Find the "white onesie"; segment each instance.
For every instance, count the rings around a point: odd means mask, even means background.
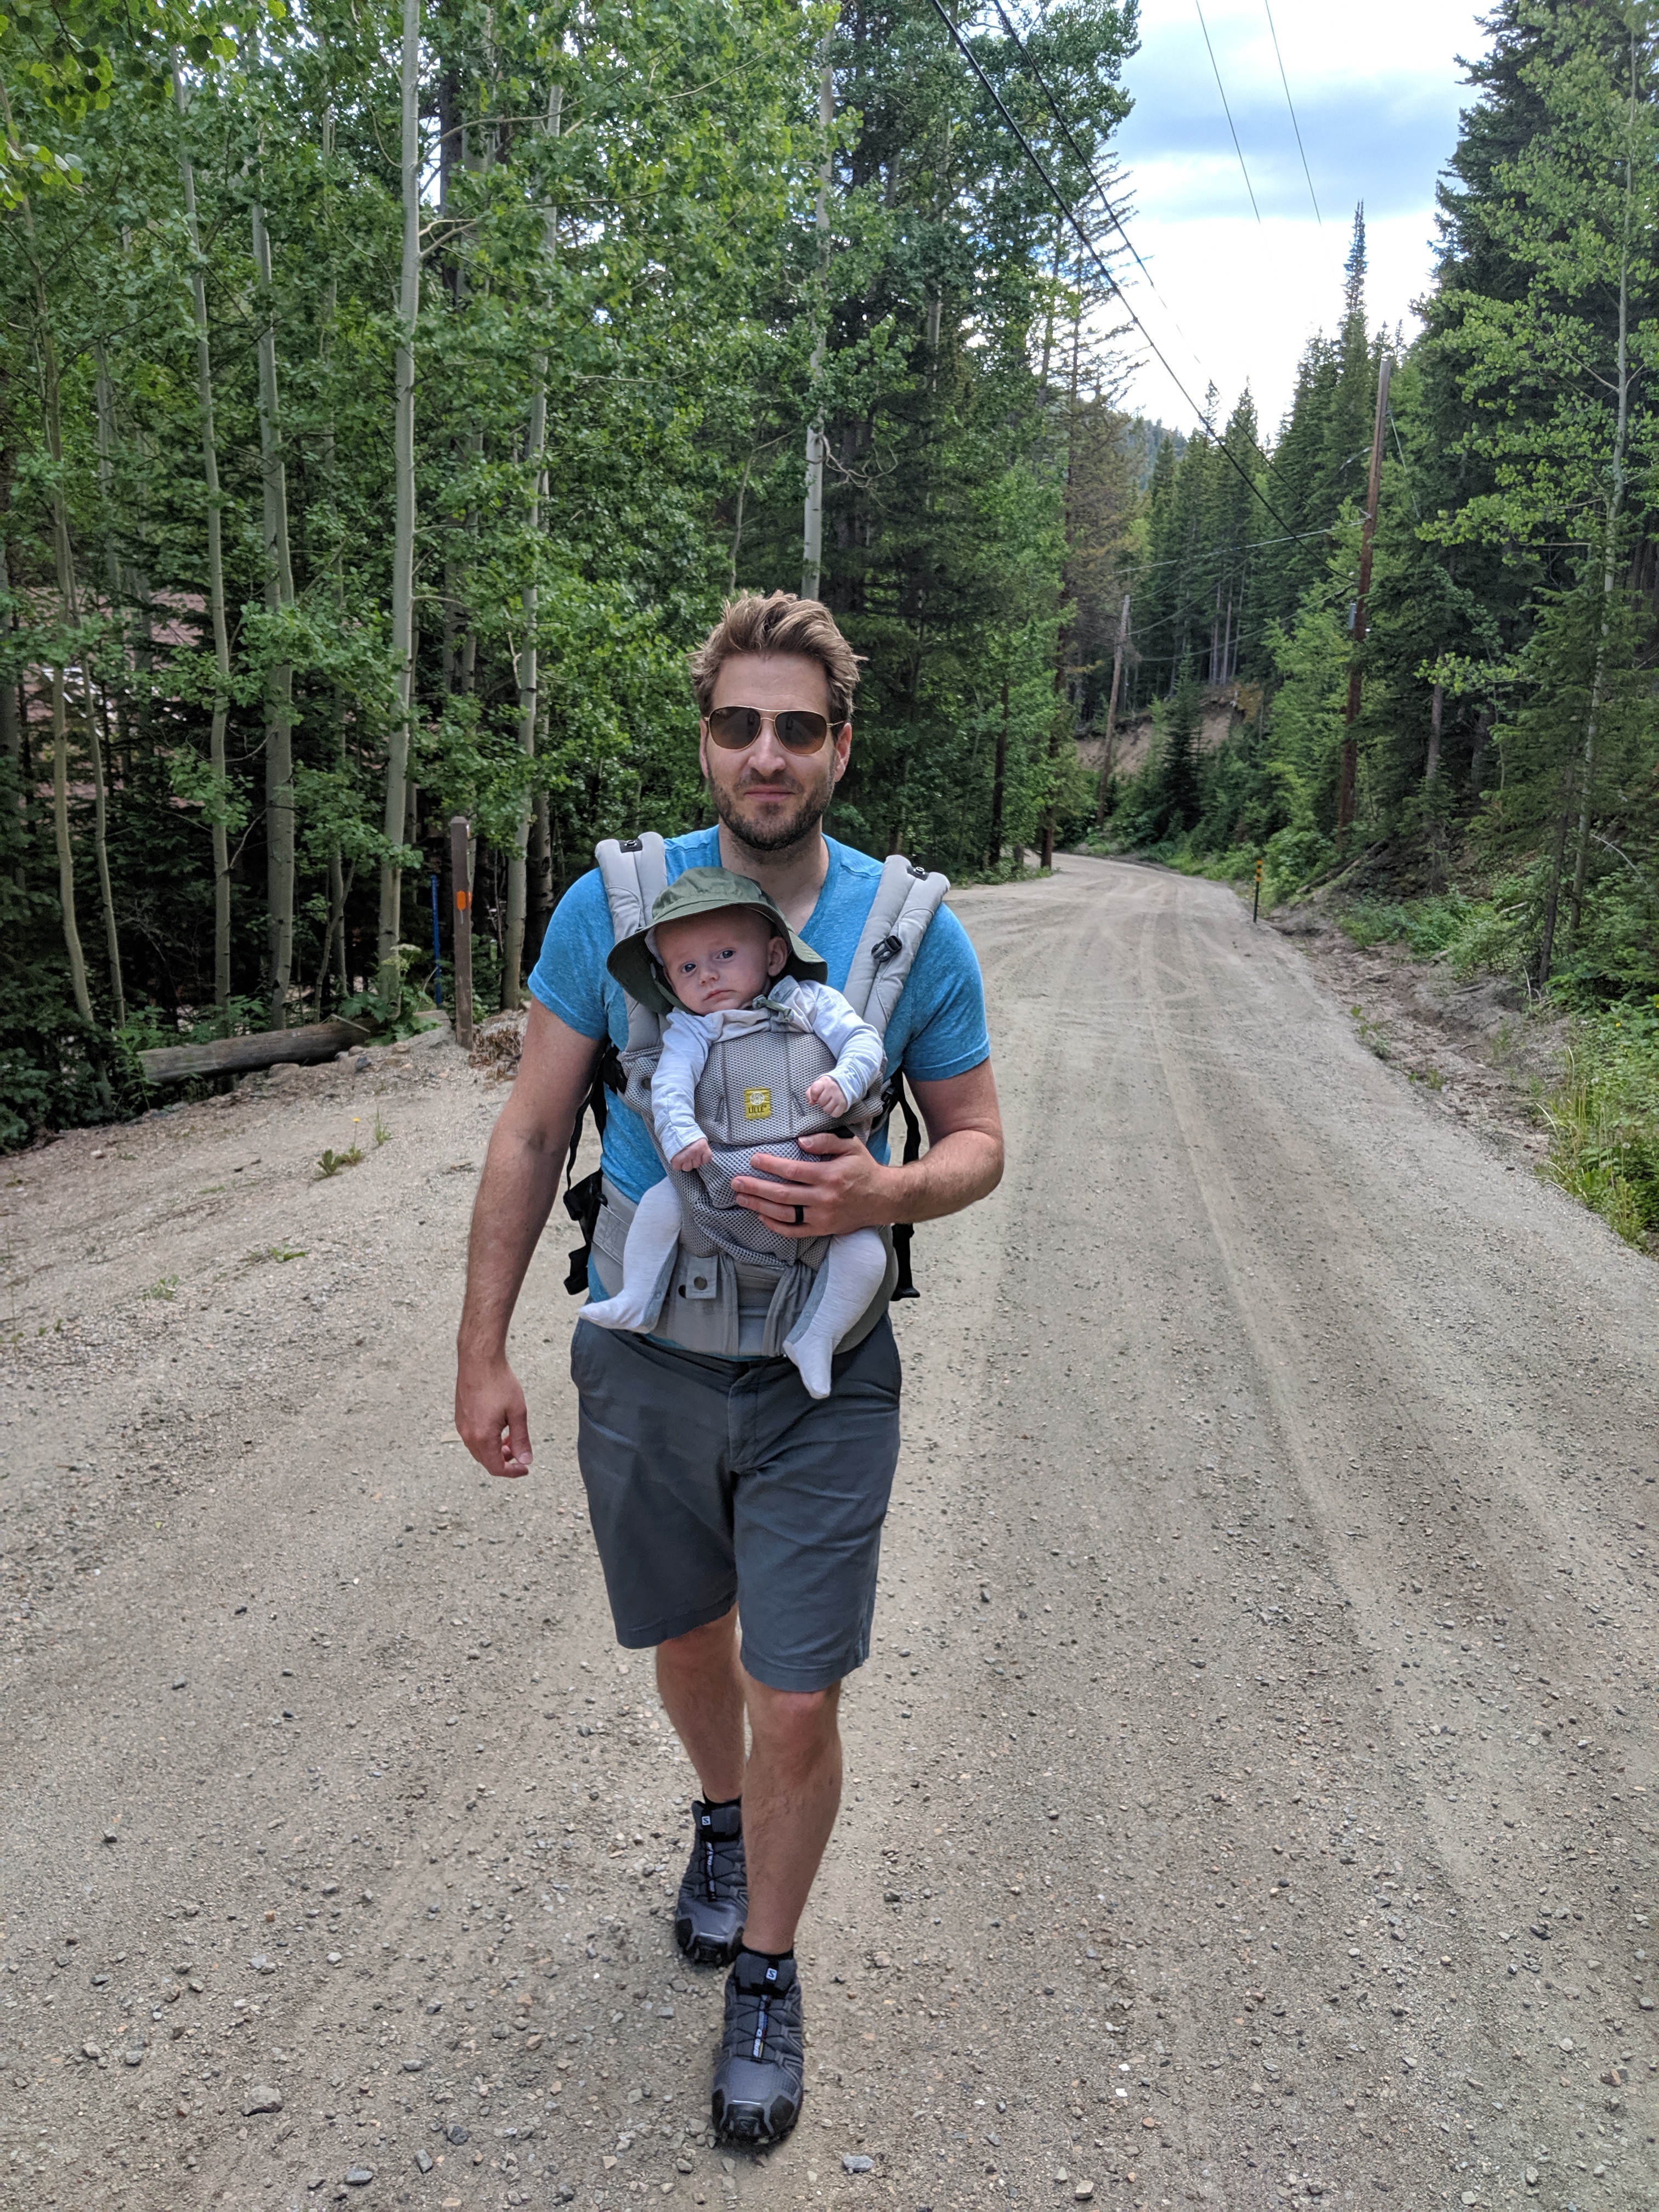
[[[837,1055],[831,1074],[849,1106],[862,1097],[882,1069],[884,1048],[878,1032],[859,1017],[843,994],[823,984],[784,976],[750,1006],[699,1016],[678,1008],[665,1023],[661,1055],[650,1085],[653,1115],[660,1150],[671,1160],[702,1138],[694,1111],[695,1090],[714,1042],[767,1024],[775,1012],[787,1007]],[[810,1319],[783,1346],[812,1397],[829,1395],[834,1348],[876,1296],[887,1261],[883,1240],[872,1228],[832,1237],[823,1265],[823,1283]],[[585,1306],[580,1317],[604,1328],[646,1329],[656,1316],[658,1285],[679,1237],[682,1214],[672,1182],[666,1176],[643,1194],[624,1240],[623,1285],[614,1297]]]

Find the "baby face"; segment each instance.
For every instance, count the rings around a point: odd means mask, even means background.
[[[788,958],[786,940],[775,934],[766,918],[754,909],[733,906],[659,926],[655,932],[657,956],[677,998],[688,1011],[698,1016],[745,1006],[764,992],[769,981],[781,972]]]

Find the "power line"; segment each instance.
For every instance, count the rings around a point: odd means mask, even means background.
[[[1026,47],[1023,44],[1012,25],[1003,4],[1003,0],[992,0],[1006,32],[1022,63],[1037,83],[1071,149],[1096,191],[1100,195],[1105,212],[1124,241],[1146,280],[1154,297],[1170,317],[1171,324],[1192,356],[1194,366],[1202,370],[1204,366],[1185,335],[1175,320],[1173,313],[1157,289],[1146,266],[1120,218],[1109,204],[1104,186],[1088,162],[1079,146],[1063,112]],[[1251,436],[1249,442],[1266,467],[1271,471],[1276,466],[1272,458],[1255,438]],[[1173,371],[1170,369],[1167,361],[1146,332],[1144,327],[1135,316],[1136,326],[1139,328],[1159,360],[1173,378]],[[1200,410],[1195,409],[1207,432],[1213,437],[1215,434],[1208,417]],[[1006,110],[999,99],[998,106],[1017,136],[1020,136]],[[1123,294],[1121,287],[1116,287],[1120,297],[1133,318],[1133,309],[1128,307],[1127,295]],[[982,70],[978,70],[971,55],[963,49],[982,81],[986,82]],[[1021,142],[1029,155],[1031,151],[1022,135]],[[1049,182],[1051,191],[1054,189],[1051,181],[1045,175],[1045,182]],[[962,43],[958,37],[957,43],[960,47]],[[1188,404],[1193,404],[1188,396]],[[993,90],[993,98],[997,97]],[[992,90],[988,82],[987,88]]]
[[[1214,51],[1203,15],[1200,0],[1194,0],[1227,121],[1254,213],[1260,228],[1261,220],[1237,131],[1231,112]]]
[[[1297,117],[1278,40],[1269,0],[1263,0],[1287,105],[1317,222],[1322,228],[1322,217],[1320,213]]]
[[[1004,8],[1002,0],[993,0],[1006,33],[1024,65],[1037,84],[1072,151],[1101,201],[1103,210],[1127,248],[1154,298],[1158,300],[1197,366],[1202,367],[1170,307],[1159,294],[1149,270],[1110,202],[1106,187],[1083,152],[1061,108]]]
[[[1169,362],[1073,211],[946,11],[942,0],[930,1],[952,41],[976,76],[1063,216],[1176,388],[1201,422],[1208,419]],[[1217,448],[1252,494],[1287,533],[1291,526],[1244,469],[1224,440],[1217,440]],[[1250,442],[1270,470],[1273,465],[1254,439]]]
[[[1292,542],[1303,542],[1330,535],[1329,527],[1250,541],[1243,541],[1236,546],[1212,546],[1210,552],[1226,559],[1238,552]],[[1195,556],[1184,553],[1154,562],[1136,562],[1135,575],[1143,575],[1166,566],[1179,565]]]

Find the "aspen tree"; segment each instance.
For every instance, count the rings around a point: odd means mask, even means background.
[[[521,594],[522,640],[518,668],[520,747],[526,757],[534,758],[538,714],[538,587],[533,565],[538,558],[542,506],[546,495],[547,355],[542,350],[532,358],[532,394],[525,456],[532,485],[528,514],[532,574]],[[527,897],[527,860],[533,797],[527,787],[520,803],[518,819],[509,852],[501,999],[504,1009],[520,1004]],[[556,252],[557,213],[551,204],[544,210],[542,242],[543,262],[550,267]],[[544,130],[550,139],[558,137],[563,89],[556,84],[550,88]]]
[[[416,337],[421,276],[419,172],[420,0],[403,0],[400,76],[401,106],[400,180],[402,252],[398,306],[398,337],[395,356],[394,470],[395,507],[392,592],[392,649],[398,692],[398,710],[391,735],[386,773],[383,833],[388,850],[380,865],[377,945],[380,996],[388,1012],[395,1011],[402,995],[398,959],[402,879],[396,853],[404,840],[410,749],[415,698],[415,632],[414,564],[416,503],[415,470]]]
[[[213,990],[222,1023],[228,1022],[231,987],[231,896],[227,811],[228,795],[226,746],[231,669],[222,547],[222,526],[204,263],[198,222],[194,167],[187,145],[180,144],[179,164],[191,266],[190,272],[196,355],[198,403],[206,510],[207,585],[216,681],[211,708],[210,763],[213,793],[210,817],[214,884]],[[188,120],[189,106],[176,55],[171,70],[175,104],[182,125]]]
[[[265,685],[264,779],[267,885],[265,992],[269,1027],[284,1028],[293,957],[295,828],[292,739],[292,664],[285,654],[272,664]],[[252,255],[258,301],[258,374],[265,604],[269,611],[285,617],[295,606],[295,590],[289,545],[286,471],[282,436],[270,244],[263,198],[256,191],[250,206]],[[258,44],[250,41],[251,56],[258,64]],[[263,127],[258,157],[263,167]]]

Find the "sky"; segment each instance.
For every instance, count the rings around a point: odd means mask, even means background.
[[[1480,52],[1484,39],[1468,0],[1142,0],[1140,48],[1123,73],[1136,106],[1115,141],[1131,210],[1126,227],[1155,287],[1127,262],[1122,282],[1193,404],[1143,346],[1123,404],[1183,430],[1194,427],[1209,380],[1220,388],[1223,419],[1248,380],[1263,422],[1275,428],[1291,398],[1297,362],[1309,335],[1337,325],[1355,203],[1365,203],[1370,319],[1416,328],[1411,305],[1426,289],[1433,263],[1436,177],[1455,143],[1460,110],[1469,96],[1456,58]],[[1206,25],[1248,173],[1248,190],[1204,39]],[[1304,174],[1269,26],[1269,6],[1308,167]]]

